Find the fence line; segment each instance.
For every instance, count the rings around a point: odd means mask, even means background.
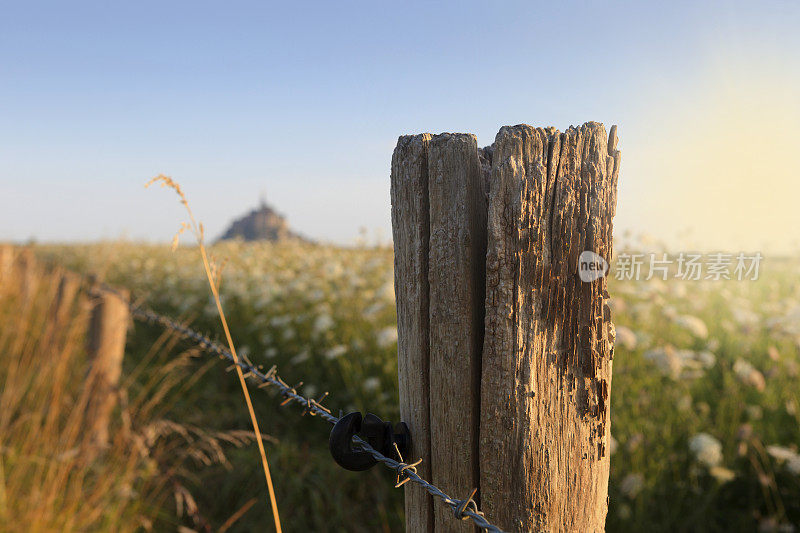
[[[254,379],[260,382],[259,389],[274,385],[285,399],[281,405],[293,402],[303,406],[303,415],[307,413],[313,416],[317,416],[335,425],[340,419],[320,403],[327,393],[318,399],[307,398],[298,393],[295,386],[291,386],[277,374],[277,367],[273,365],[268,371],[263,372],[261,368],[247,361],[236,361],[230,351],[202,334],[170,318],[143,307],[131,301],[129,305],[133,318],[169,329],[197,343],[204,351],[218,356],[231,362],[229,369],[239,365],[246,379]],[[397,480],[395,487],[398,488],[409,481],[417,484],[422,487],[430,494],[438,498],[453,511],[454,518],[461,520],[471,519],[479,528],[495,533],[503,533],[503,530],[490,522],[479,509],[474,498],[477,488],[467,498],[462,500],[451,497],[436,486],[430,483],[417,474],[416,467],[421,461],[407,463],[400,456],[401,462],[385,456],[356,435],[352,441],[377,461],[396,472]],[[103,285],[102,290],[117,292],[116,289]]]

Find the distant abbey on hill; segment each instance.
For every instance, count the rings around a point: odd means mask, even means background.
[[[234,220],[230,226],[219,240],[241,239],[245,241],[256,241],[261,240],[272,241],[307,240],[291,230],[285,218],[268,205],[262,197],[260,206],[256,209],[238,219]]]

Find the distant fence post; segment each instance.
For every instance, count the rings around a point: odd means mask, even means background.
[[[0,289],[10,276],[13,268],[15,253],[13,246],[8,244],[0,244]]]
[[[30,248],[21,248],[16,254],[14,261],[14,267],[19,275],[21,304],[20,311],[25,312],[29,309],[33,302],[41,281],[41,270],[40,266],[36,260],[34,254]]]
[[[60,326],[68,322],[75,304],[76,296],[81,285],[81,278],[77,275],[71,272],[64,270],[57,271],[59,278],[59,285],[53,307],[52,317],[55,325]]]
[[[587,267],[588,276],[581,275],[579,260],[604,266],[611,262],[612,229],[620,155],[616,148],[616,126],[607,137],[602,124],[590,123],[563,132],[521,125],[501,128],[491,149],[478,150],[474,136],[461,134],[401,136],[392,159],[391,187],[398,325],[398,355],[401,417],[411,428],[415,459],[422,458],[421,474],[454,497],[466,497],[474,486],[479,488],[477,500],[490,521],[509,531],[601,531],[606,523],[609,462],[611,361],[614,337],[605,278]],[[425,490],[406,484],[406,531],[466,531],[472,527],[452,519],[452,513],[438,502],[433,505]]]
[[[127,329],[129,322],[128,291],[113,292],[95,288],[94,303],[91,313],[87,343],[87,349],[90,361],[90,368],[86,386],[90,387],[86,419],[90,432],[91,442],[101,447],[107,446],[109,442],[109,424],[113,410],[118,400],[118,389],[125,346]]]
[[[13,246],[9,244],[0,244],[0,296],[2,296],[10,291],[10,283],[13,278],[15,263],[16,252]]]

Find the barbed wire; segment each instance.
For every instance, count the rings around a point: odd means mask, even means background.
[[[275,365],[265,372],[261,368],[248,361],[236,360],[230,351],[202,334],[170,318],[131,302],[128,302],[133,317],[149,323],[163,326],[193,341],[204,350],[231,362],[230,368],[240,366],[245,378],[260,381],[259,388],[275,386],[285,398],[281,405],[293,402],[303,406],[303,415],[308,414],[319,417],[334,425],[340,420],[321,404],[327,392],[317,399],[308,398],[298,393],[297,388],[300,384],[291,386],[279,376]],[[395,446],[400,461],[387,457],[379,452],[358,436],[353,436],[353,442],[376,460],[395,472],[397,476],[395,489],[410,481],[417,484],[451,508],[456,519],[463,520],[470,519],[480,528],[495,533],[504,533],[504,531],[487,520],[474,499],[477,488],[465,499],[461,500],[452,497],[417,474],[416,468],[423,460],[410,463],[405,462]],[[103,286],[102,290],[106,290],[119,295],[119,292],[110,287]]]

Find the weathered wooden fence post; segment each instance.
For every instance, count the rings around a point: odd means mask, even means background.
[[[20,287],[20,293],[21,303],[20,312],[25,313],[31,306],[41,282],[41,269],[31,249],[29,248],[21,248],[16,254],[14,261],[14,267],[16,270]]]
[[[64,270],[60,270],[56,272],[59,277],[59,284],[55,299],[53,303],[52,318],[55,326],[60,326],[67,323],[71,316],[72,311],[75,306],[75,300],[81,285],[81,278],[77,275],[71,272]]]
[[[610,263],[612,220],[615,210],[619,153],[616,149],[616,128],[612,128],[609,141],[601,124],[591,123],[562,132],[522,126],[502,128],[496,138],[490,191],[487,267],[487,328],[484,347],[481,404],[481,502],[485,511],[506,528],[516,530],[603,531],[607,509],[609,416],[613,330],[608,307],[605,277],[583,282],[579,273],[579,258],[586,250]]]
[[[429,335],[428,253],[429,241],[428,152],[430,134],[400,137],[392,158],[391,181],[392,215],[398,331],[398,371],[401,417],[411,429],[414,459],[420,458],[424,461],[417,467],[418,473],[426,479],[430,478]],[[406,485],[406,531],[431,531],[433,527],[433,503],[429,494],[422,487]]]
[[[2,244],[0,247],[0,297],[1,297],[10,292],[12,281],[14,274],[16,251],[10,244]]]
[[[124,291],[114,292],[96,289],[95,300],[91,314],[87,344],[88,355],[91,363],[87,384],[89,388],[89,395],[86,419],[90,430],[90,437],[93,444],[103,447],[109,444],[109,425],[112,413],[118,399],[118,387],[121,374],[126,337],[129,320],[128,293]]]
[[[579,260],[610,263],[612,229],[619,164],[615,126],[607,139],[602,124],[589,123],[563,132],[521,125],[501,129],[492,148],[479,152],[473,135],[401,136],[392,160],[392,205],[399,340],[398,345],[401,416],[410,426],[414,441],[414,459],[421,458],[428,467],[419,471],[447,492],[464,498],[472,487],[479,487],[478,501],[490,520],[508,530],[603,531],[607,507],[609,416],[613,329],[608,308],[605,277],[579,276]],[[421,489],[406,485],[407,531],[452,531],[471,527],[453,520],[449,510],[431,500]],[[483,182],[490,167],[488,206]]]
[[[0,244],[0,290],[10,277],[13,267],[15,255],[15,249],[9,244]]]
[[[423,135],[400,137],[393,159],[392,178],[393,229],[395,246],[395,268],[398,315],[401,416],[413,432],[414,458],[424,459],[417,471],[442,489],[465,497],[478,483],[478,435],[480,355],[483,332],[484,271],[486,238],[486,196],[475,136],[466,134]],[[432,505],[430,496],[420,487],[408,487],[406,506],[407,531],[468,531],[472,526],[454,520],[450,509]]]

